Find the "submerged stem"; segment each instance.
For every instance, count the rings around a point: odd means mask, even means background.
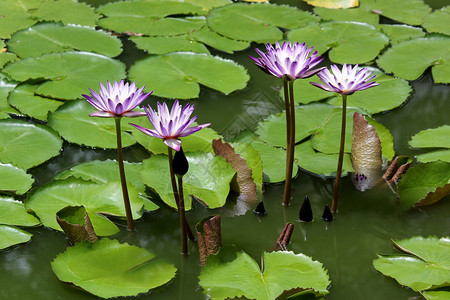
[[[124,167],[123,158],[122,148],[121,133],[121,124],[120,126],[121,117],[116,117],[115,120],[116,127],[117,147],[117,151],[119,168],[123,197],[126,214],[128,229],[130,231],[134,231],[135,229],[132,214],[129,198]]]
[[[285,187],[283,201],[283,205],[289,205],[290,200],[291,196],[291,186],[293,167],[293,163],[295,140],[295,105],[294,98],[293,85],[294,81],[290,81],[288,82],[286,78],[284,81],[286,112],[287,144],[286,147],[286,174]]]
[[[346,121],[347,96],[343,94],[342,97],[343,102],[342,109],[342,118],[341,133],[340,148],[339,153],[338,164],[334,189],[331,210],[333,214],[334,216],[337,212],[337,208],[339,193],[340,181],[341,177],[343,162],[344,149],[345,143]]]

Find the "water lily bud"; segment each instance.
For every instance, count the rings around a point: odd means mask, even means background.
[[[176,175],[181,176],[185,175],[187,173],[189,168],[189,164],[185,155],[182,149],[182,147],[180,147],[179,151],[176,152],[173,159],[172,165],[173,171]]]
[[[265,209],[263,201],[260,201],[257,206],[255,210],[254,211],[255,214],[259,216],[265,216],[267,214]]]
[[[309,198],[306,196],[300,209],[299,213],[299,217],[300,221],[305,222],[309,222],[313,220],[313,215]]]
[[[322,219],[327,222],[329,222],[333,221],[334,218],[332,213],[328,205],[326,205],[324,211],[322,215]]]

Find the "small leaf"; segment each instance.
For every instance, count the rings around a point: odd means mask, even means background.
[[[446,290],[433,290],[428,291],[421,291],[421,295],[427,300],[445,300],[450,298],[450,291]]]
[[[437,10],[423,18],[423,25],[422,25],[427,31],[428,32],[432,33],[433,32],[442,33],[448,35],[450,35],[450,6],[446,6],[438,10]]]
[[[31,238],[32,234],[20,229],[13,226],[1,225],[0,223],[0,250],[7,248],[14,245],[28,242]]]
[[[433,151],[423,154],[416,155],[417,161],[423,163],[424,163],[441,160],[440,161],[450,162],[450,149],[445,149],[447,150],[441,150]]]
[[[439,161],[428,163],[421,163],[412,168],[403,176],[398,185],[398,190],[400,202],[406,205],[411,206],[416,205],[416,206],[432,204],[438,201],[447,195],[450,191],[450,163]]]
[[[418,148],[450,148],[450,142],[449,138],[450,134],[450,125],[444,125],[436,128],[424,130],[418,133],[411,137],[411,139],[408,143],[411,147]]]
[[[37,218],[27,212],[23,203],[15,200],[11,198],[0,197],[0,224],[10,225],[32,227],[37,226],[41,223]]]
[[[169,98],[187,99],[194,98],[198,98],[200,91],[200,84],[222,92],[228,94],[236,90],[243,89],[247,84],[249,77],[246,69],[233,61],[203,54],[185,53],[172,53],[164,55],[146,58],[134,64],[129,71],[129,79],[136,82],[137,85],[143,85],[151,81],[151,88],[153,91],[153,95]]]
[[[431,12],[431,8],[421,0],[410,0],[406,2],[403,0],[366,0],[361,2],[360,7],[366,10],[376,13],[380,14],[385,17],[404,23],[412,25],[422,25],[422,19],[426,16]]]
[[[73,247],[68,248],[65,252],[58,255],[51,264],[52,269],[60,281],[71,283],[81,288],[90,293],[103,298],[107,298],[123,296],[135,296],[167,283],[175,276],[176,270],[174,266],[160,259],[155,259],[155,255],[144,249],[124,243],[122,244],[117,241],[104,238],[93,243],[86,242],[77,244]]]
[[[381,177],[382,159],[381,143],[377,133],[376,133],[375,128],[368,123],[362,114],[355,112],[353,118],[353,129],[351,154],[352,164],[356,174],[352,179],[355,186],[359,191],[364,191],[373,187]]]
[[[100,16],[94,12],[94,9],[87,4],[83,3],[79,3],[75,1],[71,0],[58,0],[54,1],[45,1],[33,12],[33,16],[38,18],[42,20],[51,21],[61,21],[64,25],[74,24],[87,26],[92,27],[96,27],[96,22]]]
[[[322,7],[334,9],[343,8],[349,8],[356,7],[360,4],[358,0],[304,0],[304,1],[313,6],[320,7]]]
[[[81,243],[85,241],[94,242],[98,239],[86,210],[83,206],[69,206],[62,209],[56,214],[56,218],[58,223],[63,230],[70,241],[73,246],[77,243]]]
[[[15,193],[19,195],[26,193],[31,187],[34,182],[34,180],[30,174],[27,174],[25,170],[19,168],[9,164],[4,164],[0,163],[0,190],[6,192],[11,192]]]
[[[216,255],[219,251],[222,245],[221,228],[220,221],[221,219],[219,214],[214,216],[205,218],[195,226],[198,244],[199,250],[200,261],[200,265],[202,266],[206,265],[207,257],[211,255]]]

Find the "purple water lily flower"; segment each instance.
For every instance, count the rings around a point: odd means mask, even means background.
[[[363,90],[379,85],[379,83],[373,82],[367,82],[375,78],[375,75],[371,76],[372,72],[365,68],[361,68],[358,72],[358,65],[355,66],[344,64],[341,72],[335,64],[331,66],[332,73],[327,69],[323,70],[317,74],[323,83],[309,82],[313,85],[327,91],[331,92],[335,92],[344,95],[350,95],[357,91]]]
[[[312,69],[325,59],[317,55],[317,51],[315,51],[311,54],[313,47],[308,48],[305,43],[301,44],[294,42],[292,45],[291,42],[284,42],[281,47],[277,41],[275,47],[275,49],[270,43],[266,44],[267,53],[264,53],[258,49],[255,49],[257,53],[262,57],[260,58],[249,57],[255,61],[256,65],[264,71],[277,77],[282,78],[285,76],[290,80],[294,80],[300,78],[309,78],[325,68]]]
[[[91,113],[90,116],[103,117],[107,118],[114,117],[137,117],[145,115],[147,114],[145,112],[131,111],[145,100],[152,92],[146,93],[148,94],[143,93],[144,86],[137,90],[135,83],[125,83],[122,79],[118,84],[115,80],[112,86],[108,80],[106,88],[100,81],[100,89],[98,93],[90,89],[92,95],[82,95],[91,105],[95,107],[98,111]]]
[[[161,104],[157,102],[158,112],[154,111],[149,105],[148,109],[144,107],[148,118],[155,129],[151,129],[145,128],[138,125],[132,124],[131,125],[137,128],[147,135],[162,139],[167,146],[177,151],[179,151],[181,144],[181,140],[178,138],[190,135],[210,125],[210,123],[191,127],[188,127],[196,120],[197,116],[189,119],[194,109],[194,105],[188,104],[183,109],[176,99],[170,112],[169,111],[166,103]]]

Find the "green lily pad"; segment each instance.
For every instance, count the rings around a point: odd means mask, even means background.
[[[411,139],[408,143],[411,147],[418,148],[450,148],[450,139],[449,141],[450,133],[450,125],[445,125],[438,128],[424,130],[418,133],[411,137]]]
[[[40,125],[36,125],[18,120],[0,120],[0,132],[3,132],[0,136],[0,161],[4,163],[10,163],[20,168],[27,169],[38,165],[59,154],[62,146],[62,141],[56,133],[48,127]]]
[[[236,173],[223,157],[215,156],[211,153],[195,152],[185,153],[189,163],[189,172],[183,177],[184,197],[186,210],[191,209],[191,201],[190,196],[194,197],[210,208],[216,208],[224,205],[230,190],[230,183]],[[168,159],[167,155],[152,155],[150,158],[143,161],[142,180],[145,184],[153,189],[168,206],[176,208],[170,177]]]
[[[423,21],[423,26],[427,31],[428,32],[433,32],[442,33],[448,35],[450,35],[450,6],[446,6],[442,8],[442,9],[434,11],[434,12],[426,16],[424,16]]]
[[[164,36],[185,34],[192,31],[197,30],[204,26],[205,22],[198,22],[198,19],[186,17],[182,18],[177,16],[201,15],[205,13],[202,7],[191,3],[184,2],[159,0],[147,1],[136,0],[134,1],[125,1],[106,4],[97,8],[97,12],[107,16],[98,21],[98,25],[116,32],[120,32],[135,35]]]
[[[5,119],[10,118],[9,113],[20,114],[19,112],[10,106],[7,99],[10,92],[16,87],[17,83],[6,78],[5,74],[0,73],[0,119]]]
[[[366,0],[361,2],[360,7],[367,10],[381,15],[388,18],[404,23],[412,25],[422,25],[422,19],[426,16],[431,12],[431,8],[425,4],[423,0],[411,0],[406,2],[403,0]]]
[[[333,62],[337,63],[358,64],[368,62],[376,58],[381,50],[389,43],[389,38],[378,30],[373,26],[368,24],[351,22],[329,22],[321,24],[313,24],[299,29],[293,30],[288,33],[288,39],[293,42],[304,42],[310,46],[314,46],[314,49],[320,53],[329,50],[329,59]]]
[[[450,291],[441,290],[437,291],[433,291],[429,290],[431,291],[422,291],[421,294],[426,300],[445,300],[450,298]]]
[[[307,171],[324,177],[335,176],[336,171],[338,163],[338,154],[325,154],[320,152],[316,152],[313,148],[310,141],[307,141],[295,146],[295,150],[294,157],[296,159],[296,163],[303,169]],[[354,171],[350,157],[351,154],[345,153],[343,163],[342,176],[345,176],[349,173]]]
[[[322,20],[343,21],[348,21],[364,23],[375,25],[379,23],[379,16],[371,12],[358,7],[349,9],[341,8],[343,9],[338,9],[319,7],[314,7],[314,13],[318,15]]]
[[[31,227],[39,225],[40,221],[32,215],[27,212],[23,203],[15,200],[11,198],[0,197],[0,224],[9,225],[22,226]]]
[[[408,206],[432,204],[438,201],[450,193],[450,163],[441,161],[434,161],[436,162],[425,163],[421,163],[410,169],[408,171],[405,175],[403,175],[398,185],[398,192],[401,203]]]
[[[98,53],[110,57],[114,57],[118,55],[122,52],[122,45],[119,39],[104,31],[83,27],[71,25],[67,26],[57,23],[43,23],[15,33],[7,43],[9,51],[13,52],[22,58],[33,56],[37,57],[43,54],[78,50]]]
[[[416,80],[428,67],[432,67],[432,73],[435,83],[450,83],[450,72],[448,66],[450,59],[450,39],[442,37],[431,37],[429,38],[420,38],[406,41],[398,44],[387,50],[377,61],[378,65],[388,73],[392,73],[396,76],[409,80]]]
[[[403,41],[415,38],[420,38],[425,36],[425,32],[420,28],[415,27],[402,24],[403,25],[389,24],[390,25],[384,24],[380,24],[375,27],[379,29],[390,38],[390,43],[393,45]]]
[[[110,118],[90,117],[89,114],[95,111],[94,107],[84,100],[78,100],[66,103],[56,111],[50,114],[48,120],[48,125],[58,132],[66,140],[73,143],[94,147],[116,149],[117,145],[116,129],[114,119]],[[135,144],[136,142],[132,135],[126,132],[130,130],[132,126],[128,124],[131,118],[123,118],[121,121],[122,137],[122,147],[126,147]]]
[[[0,19],[0,38],[10,38],[13,33],[19,30],[30,27],[38,21],[33,19],[28,10],[36,9],[42,1],[32,1],[2,0],[2,6],[1,8],[2,12],[2,16]]]
[[[182,51],[187,52],[201,53],[210,54],[208,49],[206,48],[204,44],[199,42],[187,35],[182,35],[180,36],[163,36],[147,37],[133,36],[129,39],[135,43],[137,47],[146,51],[151,54],[165,54],[173,52],[178,52]]]
[[[251,144],[254,149],[258,152],[261,158],[265,182],[274,183],[281,182],[286,179],[286,151],[280,148],[274,147],[259,140],[254,140]],[[292,176],[293,179],[297,175],[298,171],[298,164],[294,161]]]
[[[38,85],[28,84],[20,84],[13,89],[9,94],[8,101],[10,105],[17,109],[22,113],[29,116],[40,120],[47,121],[47,117],[49,112],[53,112],[57,110],[63,103],[63,102],[39,96],[34,93]]]
[[[447,150],[441,150],[433,151],[423,154],[416,155],[417,161],[419,162],[424,163],[441,160],[442,161],[449,162],[450,164],[450,149],[445,149]]]
[[[78,3],[77,1],[69,0],[57,0],[55,1],[43,1],[41,5],[32,13],[34,17],[40,19],[40,20],[61,22],[66,25],[73,24],[94,27],[96,26],[96,22],[100,17],[96,12],[95,14],[94,8],[85,3]]]
[[[224,36],[237,40],[250,41],[254,41],[262,43],[267,42],[273,42],[283,39],[283,31],[279,28],[284,28],[291,29],[300,28],[310,23],[316,23],[319,19],[308,12],[298,10],[298,9],[284,5],[260,4],[252,4],[238,3],[212,9],[207,19],[208,26],[214,31]]]
[[[125,66],[122,62],[97,54],[85,52],[63,52],[65,53],[48,54],[37,58],[31,57],[9,64],[2,70],[13,79],[17,81],[25,81],[29,79],[44,79],[45,81],[36,89],[35,93],[42,96],[59,99],[79,99],[83,93],[86,93],[88,87],[97,87],[99,82],[106,82],[106,80],[118,80],[126,77],[125,72]]]
[[[185,53],[173,53],[164,55],[146,58],[134,64],[129,71],[129,79],[136,82],[137,85],[143,85],[151,81],[151,88],[153,91],[153,95],[169,98],[187,99],[199,97],[200,84],[222,92],[228,94],[236,90],[242,89],[246,86],[249,76],[245,68],[233,61],[203,54]]]
[[[6,52],[2,52],[4,53],[0,53],[0,68],[3,68],[7,63],[16,61],[18,58],[14,53]]]
[[[240,51],[245,49],[250,46],[250,42],[231,39],[218,34],[210,29],[210,28],[206,26],[198,30],[193,32],[189,34],[190,37],[209,46],[228,53],[232,53],[235,51]]]
[[[42,221],[43,225],[60,231],[61,229],[56,220],[56,213],[63,208],[70,206],[83,206],[85,207],[97,235],[102,236],[114,234],[120,230],[109,220],[104,215],[125,218],[126,215],[123,200],[121,185],[120,181],[112,181],[105,184],[98,184],[88,181],[71,178],[64,180],[58,180],[40,188],[33,193],[25,202],[26,208],[34,211]],[[133,219],[139,219],[142,215],[141,211],[143,204],[143,200],[138,196],[138,192],[133,185],[128,184],[128,188],[133,216]],[[74,189],[78,193],[73,193]]]
[[[207,127],[195,133],[185,137],[179,138],[182,142],[183,151],[186,152],[202,151],[205,152],[213,152],[212,145],[212,141],[215,139],[220,139],[221,137],[217,132],[210,128]],[[132,127],[132,133],[138,143],[154,154],[168,154],[168,148],[166,144],[164,144],[162,139],[150,136],[145,134],[137,128]],[[146,117],[141,118],[136,118],[130,121],[130,123],[142,126],[148,128],[153,129],[152,125]],[[190,126],[195,126],[198,124],[195,123]]]
[[[176,270],[174,266],[163,260],[155,258],[155,255],[144,249],[114,240],[104,238],[93,243],[87,242],[77,244],[73,247],[69,247],[65,252],[58,255],[51,264],[52,269],[60,281],[71,283],[94,295],[104,298],[109,298],[123,296],[135,296],[167,283],[175,276]]]
[[[358,107],[371,114],[377,113],[393,109],[403,104],[408,98],[412,92],[412,88],[406,80],[387,75],[375,68],[369,67],[364,67],[376,75],[374,81],[380,85],[366,90],[357,92],[347,97],[347,105],[350,107]],[[328,103],[338,106],[342,106],[342,100],[341,96],[335,93],[331,93],[318,88],[308,83],[311,82],[322,82],[317,77],[313,77],[312,80],[296,80],[294,83],[294,97],[297,102],[306,104],[315,101],[319,101],[332,96]]]
[[[0,225],[0,250],[3,249],[19,244],[28,242],[31,238],[33,235],[21,229],[17,228],[13,226],[4,225]]]
[[[450,258],[449,253],[450,241],[448,237],[439,238],[433,237],[424,238],[422,237],[414,237],[409,239],[393,242],[397,248],[410,256],[400,255],[380,256],[373,261],[374,268],[385,275],[392,277],[402,285],[408,286],[415,291],[420,291],[443,285],[450,285]]]
[[[20,195],[26,193],[32,186],[34,180],[30,174],[27,174],[25,170],[19,168],[9,164],[4,164],[0,163],[0,190],[2,191],[13,192]]]
[[[256,299],[260,300],[267,299],[284,299],[291,295],[301,292],[308,292],[323,295],[328,293],[327,288],[330,283],[329,277],[326,271],[320,262],[314,261],[309,257],[303,254],[296,254],[292,252],[283,252],[279,251],[270,253],[264,252],[261,261],[261,267],[249,255],[244,252],[236,252],[233,256],[236,258],[230,262],[228,258],[226,263],[222,254],[223,248],[218,255],[212,255],[208,257],[206,267],[205,265],[199,277],[200,283],[205,293],[212,299],[222,299],[237,298]]]

